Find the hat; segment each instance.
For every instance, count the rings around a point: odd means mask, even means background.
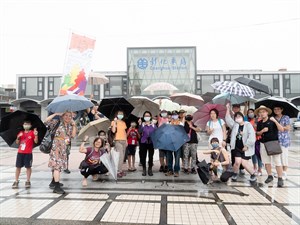
[[[175,110],[173,111],[172,111],[171,115],[177,115],[178,113],[179,112]]]
[[[181,109],[180,108],[179,113],[185,113],[187,112],[183,109]]]
[[[168,111],[164,109],[163,110],[162,108],[161,113],[166,112]]]
[[[261,109],[262,111],[262,109],[267,111],[269,116],[272,112],[273,111],[269,108],[263,105],[261,105],[260,107],[259,105],[259,109],[258,107],[254,112],[256,116],[258,114]]]

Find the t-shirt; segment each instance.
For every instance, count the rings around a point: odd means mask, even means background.
[[[243,151],[241,150],[245,147],[244,146],[242,138],[243,136],[242,134],[244,126],[245,125],[240,125],[238,129],[238,131],[236,136],[236,140],[235,149],[238,150]]]
[[[127,131],[128,135],[127,141],[129,145],[137,145],[138,141],[138,130],[135,128],[129,128],[128,133]]]
[[[23,131],[21,131],[17,134],[23,133],[23,134],[20,138],[19,148],[18,149],[18,153],[27,154],[31,154],[32,152],[33,147],[34,143],[34,139],[35,137],[34,132],[35,131],[31,130],[27,132]]]
[[[286,147],[286,148],[290,146],[290,142],[291,142],[290,138],[289,131],[285,130],[283,131],[278,131],[278,139],[281,146]],[[290,120],[289,116],[285,115],[284,115],[278,120],[277,121],[284,127],[290,125]]]
[[[214,122],[215,121],[208,121],[206,125],[209,129],[213,128],[213,131],[209,137],[209,142],[210,144],[210,140],[215,137],[218,138],[220,144],[221,143],[222,143],[224,139],[223,134],[223,129],[222,127],[225,123],[223,119],[220,119],[219,119]],[[218,121],[220,120],[220,122]],[[221,122],[221,124],[219,123]]]
[[[185,121],[184,128],[186,132],[189,136],[190,137],[190,141],[186,142],[189,143],[198,143],[198,139],[196,131],[190,128],[188,123],[186,122]],[[196,127],[193,123],[191,124],[195,127]]]
[[[126,142],[127,138],[127,135],[126,131],[127,127],[125,122],[121,120],[117,120],[117,131],[115,136],[115,140],[125,140]],[[112,128],[113,127],[115,122],[113,120],[111,123]]]
[[[104,154],[105,150],[104,148],[100,148],[98,152],[91,147],[88,147],[87,150],[86,157],[87,155],[86,162],[91,165],[95,165],[100,163],[100,157]]]
[[[262,129],[266,127],[268,128],[268,132],[263,133],[262,136],[261,141],[262,143],[275,140],[278,140],[278,130],[276,124],[268,118],[269,119],[265,122],[262,121],[262,120],[257,123],[257,130],[258,132],[262,130]]]

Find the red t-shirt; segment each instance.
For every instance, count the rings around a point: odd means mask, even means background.
[[[27,154],[31,154],[33,149],[35,135],[33,130],[31,130],[27,132],[23,131],[21,131],[17,134],[23,133],[23,134],[20,138],[19,148],[18,149],[18,153]]]
[[[127,131],[128,135],[127,141],[129,145],[137,145],[138,139],[138,130],[134,128],[133,130],[133,128],[129,128],[128,133]]]

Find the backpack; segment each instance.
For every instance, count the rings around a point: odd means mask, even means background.
[[[222,125],[221,120],[222,119],[218,118],[218,121],[222,129]],[[209,122],[208,127],[210,127],[212,121],[210,119]]]
[[[39,147],[40,151],[46,154],[49,154],[51,151],[52,146],[55,133],[60,124],[60,121],[58,121],[56,125],[52,129],[48,128],[46,133]]]

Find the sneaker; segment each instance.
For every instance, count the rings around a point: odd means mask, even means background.
[[[30,181],[26,181],[25,184],[25,188],[30,188],[31,186],[31,182]]]
[[[282,178],[278,178],[277,187],[283,187],[284,183]]]
[[[240,175],[245,175],[245,170],[244,169],[240,169],[239,172]]]
[[[165,176],[172,176],[174,173],[171,171],[167,171],[169,172],[165,173]]]
[[[253,173],[250,177],[250,182],[255,182],[257,179],[256,175],[254,174]]]
[[[53,182],[52,181],[49,185],[50,190],[51,189],[54,189],[55,187],[55,183]],[[64,185],[61,183],[59,183],[60,187],[62,187]]]
[[[192,174],[197,174],[197,172],[194,167],[191,171]]]
[[[231,181],[236,182],[237,180],[237,174],[235,172],[231,178]]]
[[[12,186],[12,189],[14,189],[18,188],[19,181],[15,181]]]
[[[168,167],[166,166],[164,166],[163,172],[166,173],[168,172]]]
[[[269,175],[267,179],[265,181],[266,185],[267,184],[273,181],[273,176],[271,175]]]
[[[164,168],[164,166],[160,166],[159,172],[163,172]]]
[[[65,191],[59,186],[57,187],[55,187],[53,191],[53,193],[61,194],[65,194]]]
[[[174,175],[174,177],[179,177],[179,173],[177,172],[175,172]]]
[[[183,171],[185,174],[189,174],[189,170],[188,169],[184,169]]]
[[[72,172],[68,169],[66,169],[65,168],[64,173],[69,174]]]

